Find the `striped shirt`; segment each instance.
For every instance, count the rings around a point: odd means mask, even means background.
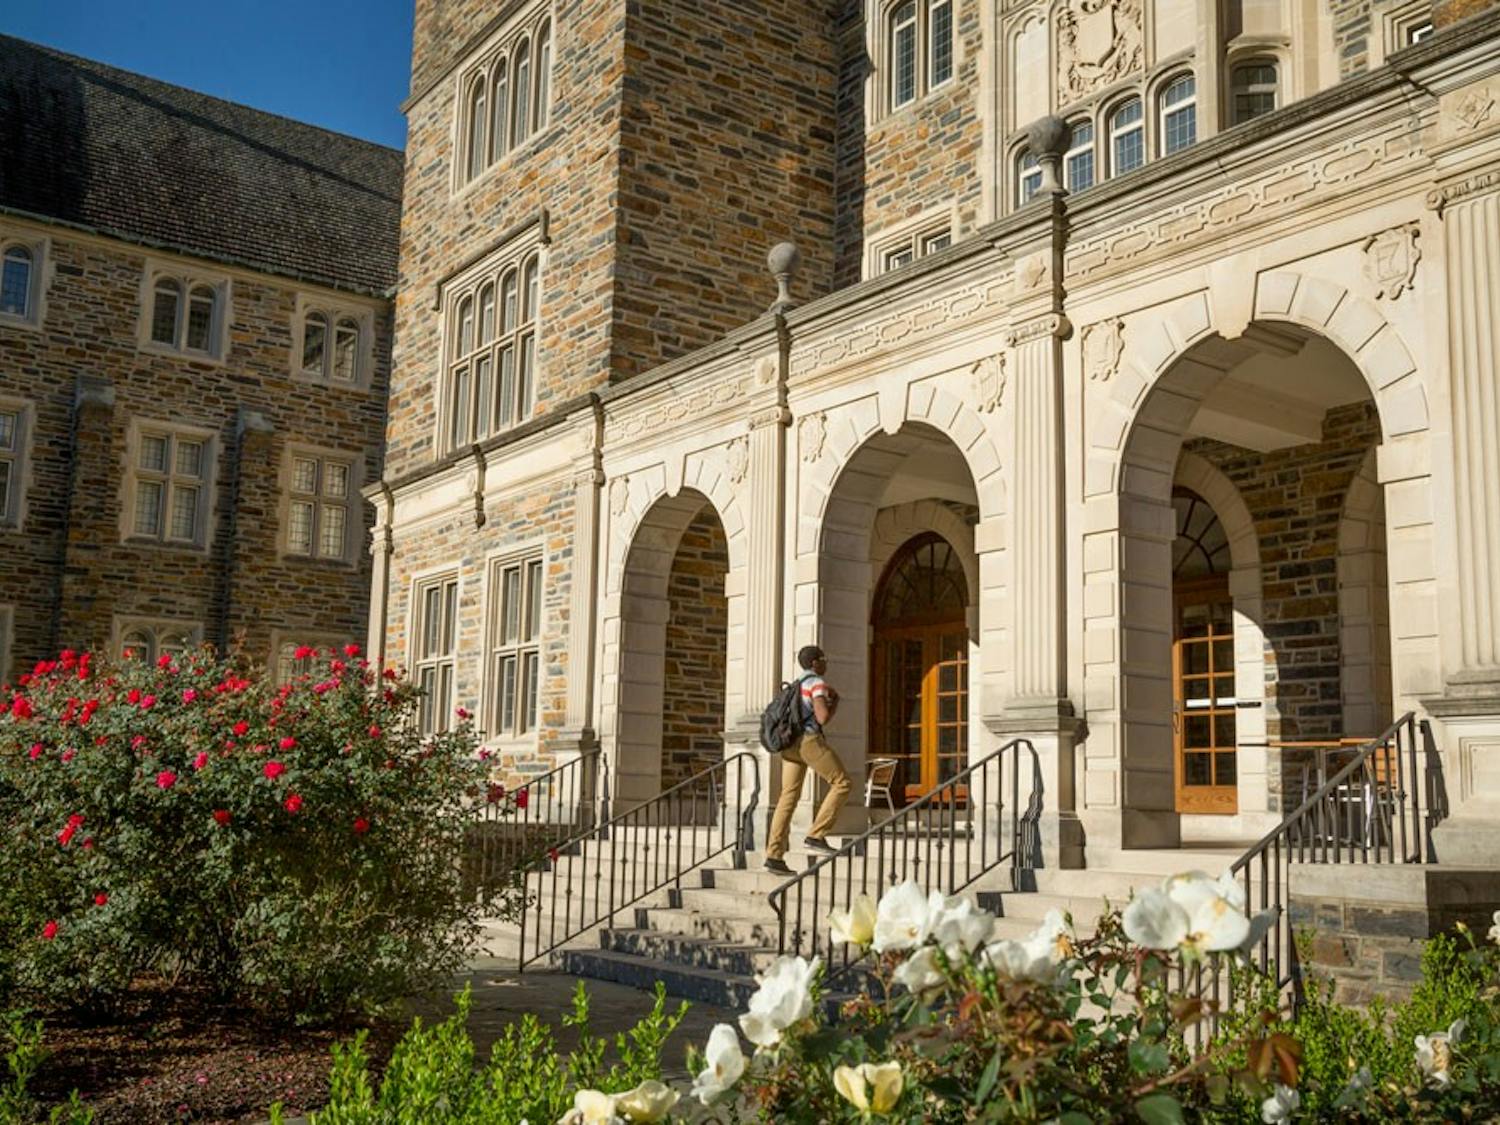
[[[801,696],[804,716],[803,721],[803,732],[816,734],[822,732],[821,724],[817,721],[813,703],[814,698],[822,698],[827,701],[829,690],[826,680],[814,673],[806,673],[801,681]]]

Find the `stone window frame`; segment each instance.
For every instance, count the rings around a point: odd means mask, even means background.
[[[1024,207],[1030,203],[1039,189],[1043,178],[1040,164],[1031,152],[1029,147],[1024,142],[1015,146],[1007,164],[1011,172],[1013,189],[1009,194],[1013,202],[1013,207],[1018,209]],[[1028,181],[1032,182],[1028,191]]]
[[[283,650],[289,649],[294,653],[297,648],[306,645],[314,647],[321,653],[331,649],[341,654],[343,647],[352,642],[347,634],[322,630],[306,630],[293,627],[272,629],[268,659],[268,670],[277,686],[287,684],[298,675],[305,674],[308,668],[292,669],[292,676],[283,676]],[[295,664],[304,662],[291,661]]]
[[[547,554],[543,540],[509,546],[487,554],[485,563],[484,630],[481,718],[489,744],[515,747],[534,745],[539,739],[541,683],[544,669],[541,656],[546,627]],[[515,638],[503,634],[509,592],[504,585],[507,573],[516,573],[519,588]],[[515,672],[510,687],[510,717],[506,719],[506,701],[500,697],[506,690],[501,668],[505,661],[513,661]],[[534,671],[530,687],[530,719],[526,718],[527,703],[526,660],[532,660]],[[527,617],[534,611],[535,617],[527,634]]]
[[[866,117],[869,124],[919,105],[933,93],[949,88],[955,82],[963,60],[961,38],[958,32],[958,0],[866,0],[866,51],[872,63],[866,77]],[[910,99],[896,103],[894,92],[894,26],[897,12],[908,3],[915,5],[915,53],[914,94]],[[931,78],[935,42],[931,29],[934,11],[946,7],[950,41],[947,75],[935,83]]]
[[[414,574],[411,578],[407,646],[411,681],[425,691],[430,674],[433,686],[443,686],[446,671],[446,704],[439,713],[438,703],[430,692],[424,696],[414,721],[418,733],[424,736],[446,732],[452,728],[457,704],[457,676],[463,583],[460,569],[454,565]],[[438,624],[437,651],[430,651],[424,644],[430,615],[429,594],[438,591],[438,609],[442,616]]]
[[[9,685],[14,643],[14,625],[15,607],[11,604],[0,603],[0,686]]]
[[[1144,166],[1150,161],[1150,150],[1144,97],[1140,91],[1132,89],[1101,103],[1100,120],[1095,137],[1104,141],[1104,159],[1102,163],[1096,154],[1096,169],[1103,168],[1103,180],[1130,173]],[[1116,166],[1116,138],[1133,131],[1140,131],[1140,161],[1132,168],[1121,170]],[[1137,106],[1139,115],[1137,121],[1126,124],[1124,128],[1116,129],[1115,118],[1131,104]]]
[[[322,386],[367,390],[372,380],[375,315],[371,308],[300,291],[296,296],[289,366],[293,379]],[[335,350],[328,342],[336,342],[338,333],[344,325],[352,325],[356,334],[353,372],[346,378],[335,374]],[[310,320],[313,316],[323,318],[327,333],[322,360],[317,370],[304,366],[306,338]]]
[[[440,457],[521,425],[535,416],[539,383],[539,353],[547,261],[545,230],[541,225],[529,228],[443,284],[439,291],[443,361],[435,419],[436,430],[434,447]],[[501,422],[502,364],[506,351],[512,351],[514,408]],[[477,374],[483,361],[488,360],[490,396],[481,433],[479,409],[482,390]],[[515,325],[505,332],[507,282],[514,278],[516,298]],[[484,330],[484,296],[489,291],[493,305],[491,334],[487,342],[478,342]],[[456,434],[460,394],[467,419],[461,439]],[[529,354],[529,394],[522,393],[526,384],[523,359]],[[534,295],[526,280],[533,270],[536,278]],[[470,346],[464,350],[466,314]]]
[[[458,194],[487,179],[506,159],[535,145],[553,120],[556,21],[551,0],[546,0],[517,13],[476,52],[476,58],[459,69],[454,79],[453,190]],[[518,120],[516,90],[524,88],[527,94],[525,120]],[[497,146],[496,107],[503,104],[504,142]],[[523,65],[527,71],[524,85],[518,81]],[[524,125],[525,131],[518,138],[517,129]]]
[[[865,280],[899,269],[913,261],[939,252],[957,240],[958,211],[956,202],[928,209],[881,232],[867,242],[864,263]],[[893,256],[903,253],[910,255],[904,260],[892,262]],[[946,242],[935,244],[946,237]]]
[[[127,637],[136,632],[145,633],[149,639],[146,652],[138,655],[140,659],[153,663],[162,655],[162,641],[174,633],[181,633],[186,644],[172,647],[173,651],[187,651],[203,644],[204,630],[201,622],[190,619],[134,614],[115,614],[112,620],[110,652],[117,659],[123,659],[124,644]]]
[[[1432,34],[1432,0],[1408,0],[1408,2],[1392,5],[1379,14],[1379,33],[1369,36],[1369,65],[1371,69],[1381,66],[1391,54],[1416,44]]]
[[[22,314],[0,311],[0,326],[39,331],[44,323],[47,293],[53,273],[50,238],[43,235],[33,235],[11,228],[0,227],[0,272],[6,255],[17,250],[25,251],[31,258],[26,308]]]
[[[1292,71],[1288,46],[1284,41],[1251,41],[1247,39],[1232,44],[1225,60],[1222,87],[1224,95],[1223,120],[1229,128],[1245,122],[1236,120],[1235,100],[1237,92],[1236,77],[1241,70],[1250,66],[1270,64],[1275,71],[1274,97],[1275,103],[1272,109],[1244,120],[1249,121],[1281,109],[1290,101],[1288,83]]]
[[[351,567],[356,565],[360,552],[363,527],[360,490],[364,484],[365,457],[362,453],[291,442],[286,445],[282,459],[278,509],[278,551],[281,558],[301,565]],[[325,508],[341,508],[343,512],[343,551],[335,556],[322,553],[320,540],[324,529]],[[293,506],[300,503],[313,505],[314,513],[310,528],[311,544],[307,552],[293,547],[291,536]],[[301,492],[296,487],[297,461],[313,461],[316,465],[315,492]],[[327,467],[331,465],[342,466],[346,472],[343,498],[324,492]]]
[[[1099,130],[1092,113],[1087,113],[1069,119],[1068,124],[1073,133],[1070,137],[1069,148],[1064,154],[1060,171],[1063,184],[1070,194],[1088,189],[1101,182],[1098,149]],[[1088,183],[1077,189],[1072,186],[1073,168],[1086,154],[1090,160],[1090,174]],[[1090,131],[1088,143],[1084,145],[1077,142],[1076,136],[1079,126],[1087,126]]]
[[[1193,66],[1175,66],[1166,70],[1150,84],[1150,100],[1153,110],[1150,120],[1155,125],[1154,152],[1158,160],[1196,146],[1202,134],[1202,115],[1201,82]],[[1182,112],[1187,106],[1191,106],[1193,139],[1175,149],[1168,151],[1167,120],[1169,115]],[[1169,107],[1166,98],[1169,91],[1184,78],[1192,81],[1192,93],[1188,99]]]
[[[7,444],[0,444],[0,463],[7,466],[4,488],[0,490],[0,532],[24,530],[31,471],[31,453],[35,428],[35,406],[30,400],[9,396],[0,396],[0,413],[15,416],[14,430]],[[4,441],[4,435],[0,433],[0,441]]]
[[[219,438],[217,431],[208,428],[133,416],[128,425],[125,454],[126,462],[121,499],[120,530],[122,543],[137,546],[151,546],[208,553],[213,537],[210,532],[216,508]],[[171,497],[178,478],[198,480],[199,496],[195,519],[195,533],[191,540],[170,535],[172,506]],[[136,498],[143,479],[164,482],[160,526],[155,534],[138,533],[135,526]],[[167,469],[163,471],[146,470],[150,475],[145,478],[141,476],[140,456],[143,438],[148,437],[167,437]],[[180,440],[201,443],[201,475],[193,478],[177,469],[177,445]]]
[[[201,363],[219,365],[224,363],[228,353],[232,300],[232,283],[229,276],[193,265],[148,259],[142,271],[139,299],[137,346],[141,352],[185,358]],[[179,303],[175,320],[174,339],[171,343],[154,338],[153,329],[158,284],[171,281],[179,287]],[[189,348],[186,341],[191,304],[196,291],[209,289],[213,300],[208,349]]]

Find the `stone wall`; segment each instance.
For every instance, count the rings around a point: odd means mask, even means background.
[[[364,545],[373,512],[357,498],[350,509],[348,562],[309,561],[280,555],[282,469],[288,441],[349,454],[364,482],[379,478],[390,336],[389,316],[382,310],[375,318],[373,382],[365,388],[331,387],[291,378],[296,289],[284,281],[237,271],[208,270],[231,277],[228,348],[222,363],[144,352],[138,345],[140,289],[147,258],[129,245],[52,230],[47,258],[52,269],[41,330],[0,328],[0,393],[33,403],[25,523],[20,531],[0,531],[0,603],[16,606],[11,666],[17,673],[61,647],[104,649],[110,642],[115,615],[180,619],[200,626],[205,639],[221,646],[241,646],[254,659],[269,659],[273,631],[304,631],[356,640],[365,636],[371,562]],[[216,450],[209,521],[203,548],[143,542],[122,536],[128,437],[132,419],[187,425],[213,431]],[[260,415],[270,427],[252,452],[241,442],[240,421],[247,411]]]
[[[1348,1005],[1366,1005],[1377,995],[1393,1001],[1407,998],[1420,978],[1423,942],[1441,933],[1454,933],[1462,922],[1483,942],[1495,910],[1500,908],[1500,871],[1414,865],[1297,865],[1293,867],[1288,917],[1296,935],[1303,973],[1332,980],[1337,1002]]]
[[[667,788],[688,776],[707,759],[722,759],[726,717],[724,713],[728,623],[725,583],[729,566],[727,537],[712,505],[705,505],[685,530],[672,565],[667,588],[669,614],[666,626],[662,746],[662,789]]]

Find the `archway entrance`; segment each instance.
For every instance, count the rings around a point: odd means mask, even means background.
[[[1212,507],[1192,490],[1176,487],[1172,499],[1176,520],[1176,536],[1173,547],[1173,725],[1175,757],[1176,808],[1178,812],[1232,814],[1238,810],[1237,788],[1236,667],[1234,644],[1234,604],[1229,585],[1230,548],[1222,523]]]
[[[967,577],[957,552],[943,536],[927,531],[903,543],[887,566],[877,586],[872,615],[873,629],[871,711],[872,756],[894,758],[898,764],[892,790],[910,801],[933,789],[965,767],[968,753],[968,668]]]

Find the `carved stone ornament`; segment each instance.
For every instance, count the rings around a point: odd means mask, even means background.
[[[1058,105],[1064,105],[1085,97],[1141,68],[1143,53],[1141,0],[1066,0],[1058,12]]]
[[[755,382],[762,387],[769,386],[775,381],[778,367],[776,359],[767,355],[758,361],[755,371]]]
[[[726,457],[730,482],[734,484],[739,484],[743,482],[747,474],[749,462],[749,443],[746,437],[736,437],[726,445]]]
[[[1480,88],[1468,91],[1455,104],[1452,111],[1455,118],[1468,129],[1477,129],[1489,119],[1495,104],[1495,97],[1489,90]]]
[[[1016,289],[1018,294],[1025,294],[1041,287],[1048,281],[1050,261],[1048,253],[1044,251],[1027,257],[1018,262],[1016,269]]]
[[[1394,301],[1405,291],[1413,286],[1414,278],[1420,256],[1420,250],[1417,244],[1419,229],[1415,224],[1386,230],[1367,239],[1364,245],[1366,275],[1376,287],[1376,296]]]
[[[1116,373],[1124,347],[1123,331],[1124,327],[1123,321],[1117,318],[1110,318],[1087,326],[1082,329],[1080,339],[1084,368],[1090,380],[1106,382]]]
[[[1007,382],[1005,353],[1001,352],[984,358],[976,362],[971,369],[974,377],[974,388],[977,408],[980,412],[991,413],[999,410],[1002,405]]]
[[[822,456],[827,434],[826,415],[820,412],[802,418],[799,423],[798,436],[801,459],[806,462],[815,462]]]
[[[617,517],[621,516],[627,511],[629,500],[629,485],[627,477],[618,477],[612,483],[610,489],[610,509],[612,514]]]

